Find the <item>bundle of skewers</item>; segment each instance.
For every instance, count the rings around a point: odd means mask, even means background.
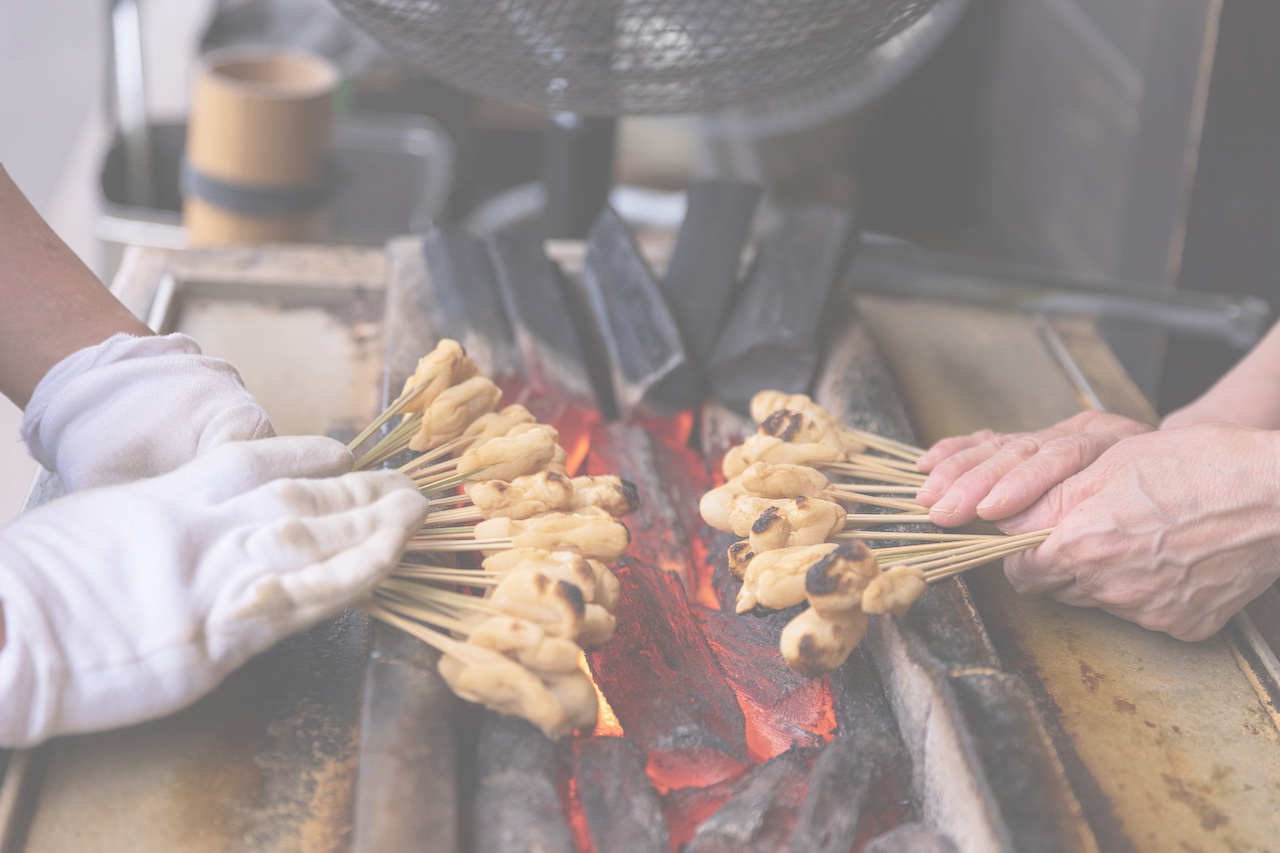
[[[422,530],[409,540],[405,560],[377,587],[365,607],[373,617],[401,629],[440,651],[439,672],[456,695],[499,712],[526,718],[553,738],[596,725],[598,702],[593,682],[583,669],[584,651],[610,641],[617,626],[613,611],[619,596],[618,580],[610,568],[627,549],[631,535],[618,519],[639,505],[635,487],[616,476],[569,476],[555,428],[537,422],[522,405],[499,406],[502,394],[454,340],[444,339],[420,361],[399,397],[349,445],[355,451],[386,426],[383,437],[357,459],[357,468],[377,467],[410,452],[413,457],[398,466],[429,499],[432,509]]]
[[[913,498],[925,478],[916,465],[924,450],[862,430],[847,428],[806,395],[760,391],[751,401],[750,413],[760,430],[724,455],[725,484],[706,493],[699,504],[702,518],[713,527],[743,537],[728,550],[729,571],[743,583],[736,602],[737,613],[771,612],[808,604],[784,629],[779,645],[789,667],[813,678],[839,667],[866,634],[871,614],[904,615],[931,584],[1041,543],[1051,531],[1045,530],[1013,536],[953,533],[908,533],[877,528],[928,521],[928,511]],[[868,542],[901,543],[869,547]],[[876,508],[874,512],[849,511],[853,509]]]

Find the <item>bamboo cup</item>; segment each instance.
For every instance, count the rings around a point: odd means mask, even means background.
[[[194,86],[183,180],[183,214],[190,244],[197,245],[289,241],[321,241],[327,237],[329,224],[327,182],[334,94],[340,76],[335,65],[321,56],[300,50],[272,47],[235,47],[212,52],[204,58]]]

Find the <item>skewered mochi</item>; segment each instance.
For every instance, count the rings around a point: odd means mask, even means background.
[[[911,566],[899,566],[888,569],[869,583],[863,593],[861,603],[862,610],[871,614],[892,613],[902,617],[925,591],[927,586],[921,569]]]
[[[758,461],[748,466],[742,473],[738,479],[741,488],[748,493],[765,497],[793,497],[818,494],[828,489],[830,485],[828,478],[821,472],[809,466]]]
[[[617,619],[612,613],[601,605],[588,603],[585,607],[581,628],[576,638],[578,643],[585,649],[592,649],[606,644],[613,638],[617,625]]]
[[[545,469],[563,473],[564,452],[558,443],[558,433],[551,427],[539,424],[523,425],[517,426],[508,434],[471,447],[459,457],[456,469],[460,472],[482,472],[485,479],[509,481]]]
[[[496,407],[502,396],[501,390],[488,378],[478,375],[444,389],[423,411],[421,425],[418,432],[410,442],[410,449],[419,452],[426,451],[459,437],[469,424],[482,415],[490,412]]]
[[[593,683],[588,675],[579,669],[575,672],[555,675],[546,678],[544,682],[560,704],[565,713],[564,735],[575,729],[593,730],[598,722],[599,700]]]
[[[745,539],[735,542],[727,548],[728,570],[737,580],[742,580],[750,561],[756,556],[751,547],[749,540]]]
[[[482,444],[497,437],[507,435],[516,427],[523,424],[533,424],[537,422],[533,415],[522,405],[515,404],[481,415],[464,429],[460,437],[471,446]]]
[[[400,396],[410,393],[415,387],[423,386],[399,410],[405,413],[421,413],[445,388],[479,374],[475,364],[466,356],[465,351],[457,341],[448,338],[440,340],[434,349],[419,360],[414,372],[405,383]]]
[[[748,537],[752,548],[758,555],[763,552],[782,548],[823,543],[841,530],[846,522],[848,514],[842,505],[831,501],[802,496],[792,499],[778,499],[756,519],[752,526]]]
[[[816,405],[808,395],[798,393],[794,394],[772,389],[766,389],[755,393],[749,403],[749,413],[753,422],[761,425],[773,412],[784,409],[803,411]]]
[[[832,447],[816,443],[790,443],[776,437],[757,433],[747,438],[742,444],[730,449],[725,455],[722,465],[723,475],[729,480],[739,477],[752,464],[759,461],[810,466],[844,459],[844,454]]]
[[[554,576],[556,571],[566,572],[557,576],[567,580],[570,573],[577,575],[580,565],[584,564],[594,576],[594,596],[587,599],[584,589],[584,600],[598,604],[612,612],[620,596],[620,585],[617,578],[604,563],[571,552],[522,547],[496,552],[484,559],[482,567],[485,571],[497,574],[504,574],[522,568],[531,568],[550,573]]]
[[[616,475],[585,475],[572,478],[573,491],[570,507],[575,510],[590,506],[595,506],[616,517],[623,516],[635,511],[640,503],[639,492],[634,484]]]
[[[740,536],[746,536],[755,520],[766,510],[777,502],[775,499],[760,497],[736,491],[736,484],[727,484],[705,493],[700,500],[699,507],[701,517],[713,528]]]
[[[763,552],[755,556],[748,565],[743,577],[743,583],[736,600],[736,613],[745,614],[758,606],[776,610],[783,609],[802,603],[806,596],[806,577],[811,567],[836,550],[837,545],[832,542]]]
[[[578,669],[581,647],[571,640],[561,637],[551,636],[539,625],[531,621],[511,616],[504,615],[485,618],[471,632],[467,642],[473,645],[507,654],[525,666],[540,673],[570,672]]]
[[[819,419],[808,413],[786,409],[780,409],[770,414],[760,425],[759,432],[792,443],[814,443],[826,445],[843,454],[848,452],[834,424],[825,419]]]
[[[847,429],[824,408],[820,406],[805,394],[787,394],[776,391],[760,391],[751,401],[750,410],[753,421],[764,426],[771,416],[780,411],[796,412],[807,416],[818,423],[827,425],[846,456],[852,456],[865,452],[868,447],[858,436]],[[765,430],[771,434],[777,434],[773,427]],[[805,440],[797,437],[788,441]]]
[[[540,572],[554,579],[563,580],[575,585],[581,590],[584,602],[594,602],[597,583],[595,572],[587,559],[579,555],[562,551],[550,551],[520,548],[511,550],[484,560],[482,565],[486,571],[507,575],[518,570],[532,570]],[[508,554],[517,552],[547,555],[536,559],[522,559],[504,562],[497,559]]]
[[[541,626],[549,635],[575,640],[581,630],[585,607],[581,590],[573,584],[533,569],[520,569],[505,575],[485,599],[486,604],[498,613],[527,620]]]
[[[840,544],[808,569],[804,581],[805,592],[813,609],[824,617],[841,618],[853,611],[860,609],[864,591],[869,584],[881,575],[881,569],[874,555],[866,544],[860,541],[847,541]]]
[[[516,519],[524,519],[548,512],[566,510],[570,507],[575,491],[573,482],[566,476],[553,471],[541,471],[536,473],[515,477],[508,482],[502,479],[489,479],[466,484],[465,492],[475,506],[487,517],[504,517]]]
[[[807,677],[816,677],[833,670],[841,665],[865,635],[869,622],[867,614],[856,610],[841,619],[828,619],[810,607],[792,619],[783,630],[780,639],[780,648],[789,667]]]
[[[477,540],[511,538],[513,547],[541,548],[550,551],[568,551],[612,565],[625,551],[630,541],[630,534],[625,525],[603,511],[588,506],[578,513],[552,513],[524,520],[501,518],[486,519],[475,525],[474,534]]]
[[[450,655],[443,656],[438,665],[439,672],[455,694],[466,700],[481,704],[495,712],[522,717],[530,721],[551,738],[558,738],[570,733],[575,728],[573,721],[586,718],[575,693],[556,691],[535,674],[515,661],[498,652],[469,646],[466,661]],[[572,708],[566,707],[567,699],[577,702]],[[560,678],[554,682],[558,687]]]

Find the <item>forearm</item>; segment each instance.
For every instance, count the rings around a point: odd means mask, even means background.
[[[1222,422],[1267,429],[1280,429],[1280,323],[1277,323],[1257,345],[1234,367],[1198,398],[1186,406],[1169,414],[1161,424],[1162,428],[1182,427],[1201,423]]]
[[[40,379],[59,361],[81,348],[99,343],[118,331],[138,335],[150,334],[149,329],[123,306],[42,219],[0,165],[0,306],[0,392],[24,408]]]

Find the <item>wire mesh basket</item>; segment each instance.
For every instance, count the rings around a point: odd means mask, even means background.
[[[704,114],[745,107],[761,117],[824,101],[866,81],[868,72],[933,46],[940,31],[948,29],[965,0],[334,0],[337,6],[399,58],[467,90],[543,108],[591,115]]]

